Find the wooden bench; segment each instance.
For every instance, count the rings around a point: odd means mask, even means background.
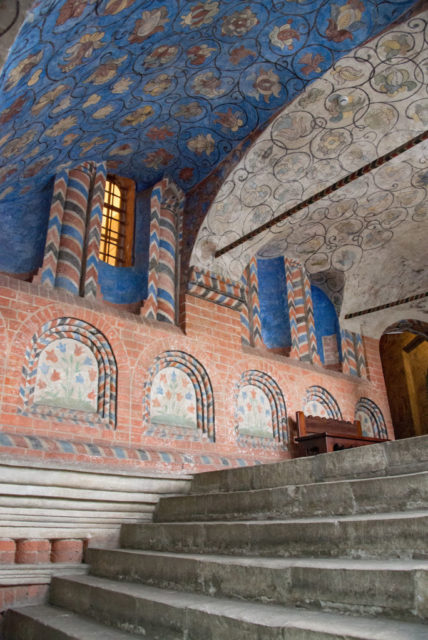
[[[298,451],[298,456],[309,456],[356,447],[387,441],[383,438],[366,437],[362,435],[361,423],[357,420],[352,423],[347,421],[310,416],[305,416],[302,411],[296,412],[297,436],[295,439]]]

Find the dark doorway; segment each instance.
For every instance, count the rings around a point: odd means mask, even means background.
[[[382,337],[380,343],[380,352],[396,439],[428,434],[428,325],[418,322],[406,321],[388,329]]]

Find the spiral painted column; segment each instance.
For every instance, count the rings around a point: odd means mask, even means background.
[[[292,343],[290,357],[315,364],[321,365],[321,361],[318,353],[316,340],[313,307],[310,283],[309,279],[301,263],[285,258],[285,266],[288,304],[290,321],[291,339]]]
[[[92,174],[92,167],[85,164],[69,171],[69,177],[65,201],[55,283],[56,287],[64,289],[79,296],[82,271],[83,254],[85,240],[88,203]]]
[[[44,256],[42,267],[38,275],[33,280],[33,282],[39,282],[44,285],[54,287],[57,269],[58,255],[60,243],[64,211],[68,181],[68,171],[64,170],[57,174],[55,181],[52,198],[50,212]]]
[[[83,277],[83,291],[84,297],[96,297],[98,277],[99,248],[100,244],[104,197],[106,178],[106,163],[101,163],[97,165],[94,178],[88,220],[88,224],[86,248],[86,262]]]
[[[364,351],[362,339],[361,335],[347,330],[341,330],[342,361],[343,359],[342,366],[343,373],[360,377],[367,378],[367,368]]]
[[[248,273],[248,266],[244,271],[241,277],[240,282],[242,286],[245,293],[245,301],[242,305],[240,310],[241,332],[241,340],[242,344],[247,345],[251,345],[251,331],[250,326],[249,303]]]
[[[177,303],[176,296],[180,245],[181,239],[182,215],[184,204],[184,194],[174,183],[166,177],[153,188],[151,198],[151,213],[149,259],[148,292],[148,297],[142,309],[142,315],[148,319],[164,321],[175,324]]]
[[[257,260],[254,256],[250,261],[248,267],[249,295],[250,322],[252,342],[253,346],[258,347],[263,346],[263,342],[261,328],[261,316],[259,296],[258,271]]]
[[[177,300],[177,281],[179,269],[180,247],[182,232],[182,216],[184,205],[184,194],[171,180],[163,179],[164,185],[163,198],[161,202],[160,219],[159,275],[158,284],[158,308],[157,319],[175,324]]]
[[[92,162],[87,162],[68,171],[62,171],[57,176],[54,187],[43,263],[40,273],[34,280],[46,285],[63,289],[76,295],[95,297],[98,277],[98,257],[106,175],[105,163],[96,164]]]

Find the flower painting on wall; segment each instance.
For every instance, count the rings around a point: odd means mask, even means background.
[[[325,418],[329,417],[327,409],[322,403],[316,400],[312,399],[305,404],[304,409],[304,414],[307,416],[313,416]]]
[[[157,373],[152,381],[150,409],[150,417],[152,423],[181,427],[192,428],[197,429],[196,414],[196,396],[194,388],[189,376],[176,367],[166,367]]]
[[[362,435],[365,437],[378,437],[376,426],[374,425],[372,420],[369,414],[362,410],[358,410],[356,414],[356,420],[360,420],[362,431]]]
[[[240,389],[237,403],[238,429],[240,434],[252,435],[262,437],[273,437],[272,413],[270,403],[266,394],[259,388],[253,385],[245,385]]]
[[[50,344],[41,352],[38,363],[34,396],[34,404],[41,404],[89,412],[97,412],[98,390],[98,367],[96,359],[89,347],[73,339],[64,338],[57,340]]]

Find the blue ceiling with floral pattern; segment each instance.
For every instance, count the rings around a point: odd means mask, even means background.
[[[267,3],[230,0],[215,1],[97,0],[39,0],[28,15],[0,76],[0,204],[32,199],[48,185],[59,166],[73,166],[84,160],[108,160],[118,173],[136,179],[139,190],[151,186],[166,173],[187,191],[203,179],[234,147],[257,128],[263,129],[268,120],[349,51],[381,31],[413,4],[413,0],[293,0],[278,0]]]

